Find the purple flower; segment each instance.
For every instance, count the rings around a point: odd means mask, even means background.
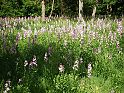
[[[24,35],[23,33],[24,38],[26,38],[28,33],[26,32],[28,31],[24,31]]]
[[[118,25],[117,30],[120,36],[122,35],[123,30],[122,21],[120,20],[118,20],[117,24],[118,22]]]
[[[77,38],[77,33],[75,29],[70,33],[72,34],[72,38],[75,39]]]
[[[18,34],[16,36],[16,43],[18,43],[18,41],[22,39],[20,32],[18,32]]]

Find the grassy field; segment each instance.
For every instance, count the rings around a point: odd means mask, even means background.
[[[124,93],[124,33],[124,19],[108,19],[110,18],[100,19],[99,18],[92,20],[87,20],[83,22],[78,22],[77,19],[58,18],[50,20],[42,21],[40,17],[28,18],[23,17],[21,18],[0,18],[0,62],[0,92],[3,93]]]

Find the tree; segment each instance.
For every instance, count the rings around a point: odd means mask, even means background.
[[[54,0],[53,0],[52,5],[52,7],[49,18],[51,18],[53,10],[54,4]]]
[[[83,20],[82,13],[83,15],[83,0],[82,1],[80,0],[79,1],[79,21],[82,21]]]
[[[94,3],[93,7],[92,18],[95,18],[96,10],[96,8],[98,1],[99,0],[95,0]]]
[[[45,21],[45,0],[42,0],[42,21]]]

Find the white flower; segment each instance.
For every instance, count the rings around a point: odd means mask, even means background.
[[[79,66],[79,62],[80,61],[76,60],[73,67],[74,70],[78,70]]]
[[[35,27],[34,34],[36,37],[37,35],[37,31]]]
[[[22,81],[21,77],[18,81],[18,83],[22,82]]]
[[[48,61],[48,55],[46,51],[44,58],[45,61]]]
[[[11,81],[9,80],[7,80],[5,84],[5,91],[4,89],[3,93],[7,93],[9,91],[10,91],[11,84],[10,86]]]
[[[88,65],[88,76],[90,79],[91,76],[92,66],[90,62]]]
[[[36,62],[36,57],[35,54],[32,61],[35,62]]]
[[[81,57],[80,59],[80,63],[83,63],[83,58]]]
[[[25,60],[24,64],[25,68],[28,64],[27,60]]]
[[[4,91],[3,92],[3,93],[7,93],[7,90],[6,90]]]
[[[33,67],[31,66],[37,66],[37,63],[32,61],[31,61],[29,65],[29,66]]]
[[[8,83],[5,83],[5,88],[7,88],[9,86]]]
[[[9,91],[11,89],[8,87],[7,86],[6,91]]]
[[[32,66],[37,66],[37,63],[36,56],[34,55],[32,60],[29,65],[29,66],[34,67]]]
[[[62,73],[63,71],[64,73],[64,65],[60,64],[58,68],[60,70],[58,71]]]

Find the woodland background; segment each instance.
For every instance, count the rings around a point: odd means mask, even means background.
[[[0,16],[2,17],[11,16],[9,17],[22,16],[40,16],[42,13],[42,0],[0,0]],[[116,16],[114,15],[121,16],[124,12],[124,0],[82,0],[83,4],[83,13],[82,11],[83,16],[90,16],[92,15],[93,7],[96,6],[96,15],[109,15]],[[79,0],[54,0],[54,5],[53,2],[53,0],[43,0],[45,3],[45,15],[48,16],[49,16],[52,9],[52,4],[53,4],[53,9],[52,16],[62,16],[62,15],[70,17],[77,17],[78,15]]]

